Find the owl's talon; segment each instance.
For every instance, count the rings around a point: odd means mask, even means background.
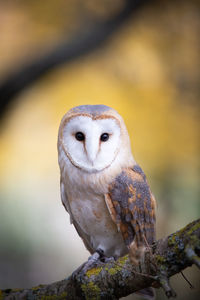
[[[101,258],[101,262],[106,263],[108,263],[116,261],[117,260],[113,257],[107,257],[105,256]]]
[[[87,262],[83,264],[82,269],[81,267],[80,273],[84,275],[88,270],[94,267],[96,267],[97,264],[100,260],[101,256],[103,256],[103,251],[104,250],[98,249],[89,257]]]
[[[105,255],[103,250],[100,248],[99,248],[94,252],[97,252],[98,253],[100,258],[104,257],[104,255]]]
[[[73,281],[75,281],[77,277],[77,276],[81,271],[83,268],[85,264],[84,262],[83,264],[76,269],[71,275],[70,277],[71,277]]]
[[[86,265],[88,262],[95,263],[100,259],[101,255],[98,250],[96,251],[89,257],[87,263],[86,261]]]
[[[71,276],[72,280],[76,280],[77,276],[82,275],[84,275],[87,271],[93,267],[96,267],[96,265],[99,261],[104,262],[100,259],[103,258],[103,259],[105,258],[104,253],[102,249],[97,249],[88,259],[88,261],[82,264],[78,269],[73,272]]]
[[[113,257],[109,257],[105,256],[104,251],[100,248],[99,248],[95,251],[100,255],[99,260],[104,263],[107,263],[115,261],[115,258]]]

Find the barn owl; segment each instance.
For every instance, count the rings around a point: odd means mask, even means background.
[[[72,108],[66,113],[62,119],[59,129],[58,140],[58,158],[61,176],[60,186],[62,203],[69,214],[71,222],[75,227],[77,231],[90,253],[103,253],[104,256],[117,258],[132,251],[133,262],[137,255],[137,249],[141,249],[142,245],[147,246],[153,243],[155,239],[155,200],[151,192],[144,173],[134,160],[131,150],[129,136],[124,122],[121,116],[113,109],[104,105],[85,105]]]

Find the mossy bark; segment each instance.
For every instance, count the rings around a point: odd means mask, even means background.
[[[138,266],[133,266],[130,261],[128,256],[124,256],[116,261],[112,261],[108,263],[99,263],[85,273],[80,272],[76,272],[74,276],[71,276],[67,279],[47,285],[42,285],[29,289],[9,289],[0,291],[0,300],[5,299],[47,299],[45,300],[55,299],[118,299],[149,286],[159,287],[163,287],[168,297],[175,296],[175,292],[171,288],[168,281],[170,277],[195,263],[200,268],[200,219],[199,219],[187,225],[187,226],[165,238],[158,240],[151,248],[147,249],[142,260]]]

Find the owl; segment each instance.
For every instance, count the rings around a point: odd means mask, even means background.
[[[147,247],[153,243],[155,239],[155,199],[151,192],[145,175],[140,167],[135,161],[131,152],[129,136],[124,122],[121,116],[113,109],[104,105],[85,105],[74,107],[65,114],[61,121],[58,137],[58,158],[61,176],[60,181],[61,197],[63,205],[69,214],[71,222],[76,229],[90,253],[101,252],[106,257],[112,257],[117,258],[129,253],[133,262],[137,262],[138,256],[142,251],[142,247]]]

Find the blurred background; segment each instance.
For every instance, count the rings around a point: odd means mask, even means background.
[[[146,1],[134,12],[111,34],[105,43],[97,44],[96,49],[72,60],[64,61],[22,88],[19,93],[4,101],[10,104],[2,109],[0,123],[0,288],[29,287],[40,284],[49,283],[63,279],[88,258],[89,254],[69,221],[69,217],[61,203],[59,187],[59,170],[57,160],[57,133],[60,121],[65,112],[74,106],[85,104],[103,104],[113,107],[123,116],[130,135],[134,157],[146,174],[152,190],[158,202],[157,217],[157,239],[179,229],[200,216],[199,196],[200,192],[199,179],[200,174],[199,151],[200,67],[199,63],[200,45],[200,5],[198,1]],[[93,28],[92,23],[102,24],[120,14],[125,5],[126,0],[56,0],[41,1],[35,0],[1,0],[0,5],[0,86],[14,73],[36,59],[42,57],[57,45],[84,38],[78,33],[80,28],[89,32]],[[177,299],[197,299],[199,295],[199,272],[195,267],[186,269],[184,273],[195,287],[192,291],[180,273],[170,280],[178,295]],[[164,291],[158,290],[158,299],[164,299]],[[0,89],[0,102],[4,98]]]

